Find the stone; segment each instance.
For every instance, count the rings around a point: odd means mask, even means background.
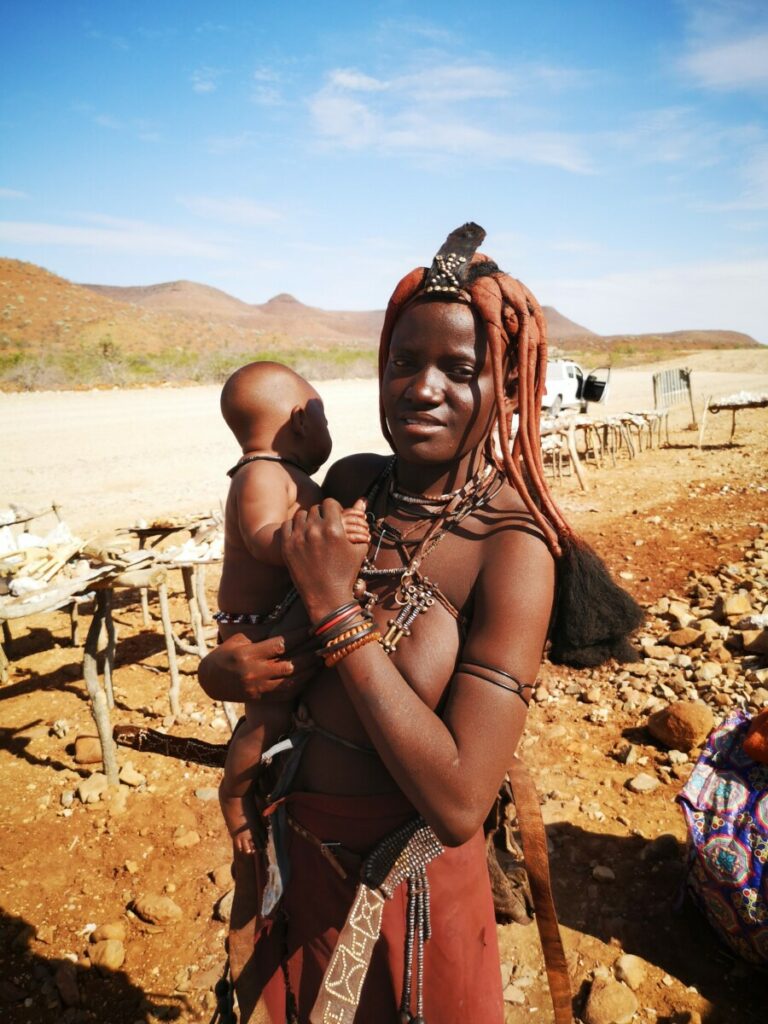
[[[725,599],[722,605],[722,613],[726,618],[739,617],[750,614],[753,610],[749,597],[745,594],[738,593],[729,596]]]
[[[623,982],[635,992],[642,984],[646,975],[646,966],[644,961],[640,957],[630,954],[622,954],[614,964],[614,973],[617,980]]]
[[[648,721],[648,728],[654,738],[670,749],[689,751],[703,743],[713,728],[714,720],[711,710],[703,703],[696,701],[678,701],[652,714]]]
[[[214,787],[200,787],[194,790],[194,794],[196,798],[202,801],[214,801],[218,799],[218,789]]]
[[[121,768],[119,772],[119,781],[127,786],[134,787],[138,787],[146,783],[146,777],[135,769],[131,762],[126,762]]]
[[[627,781],[626,786],[632,792],[638,794],[649,793],[656,789],[661,784],[657,778],[646,773],[640,773],[639,775]]]
[[[233,880],[232,867],[231,863],[226,863],[219,866],[210,872],[210,878],[217,887],[223,888],[231,884]]]
[[[753,690],[750,700],[751,703],[758,707],[762,707],[768,703],[768,691],[765,687],[759,686]]]
[[[666,613],[669,617],[673,619],[679,628],[685,628],[695,621],[695,617],[691,612],[690,606],[686,603],[682,601],[671,601]]]
[[[596,978],[592,984],[583,1014],[584,1024],[630,1024],[638,1008],[638,1001],[630,988],[620,982],[613,979]]]
[[[75,964],[67,961],[60,964],[56,970],[54,976],[54,982],[58,991],[63,1004],[67,1007],[74,1007],[80,1005],[80,994],[77,979],[77,973]]]
[[[704,634],[700,630],[689,627],[684,627],[671,632],[667,635],[666,642],[673,647],[689,647],[701,640]]]
[[[610,754],[619,762],[627,765],[631,765],[636,762],[638,754],[635,747],[628,741],[624,740],[619,740]]]
[[[592,871],[592,877],[599,882],[610,882],[615,880],[615,873],[610,867],[602,865],[596,865]]]
[[[601,690],[598,686],[593,686],[584,691],[581,696],[582,702],[590,704],[597,704],[601,702],[603,695]]]
[[[114,921],[105,923],[95,929],[90,936],[91,942],[95,943],[110,940],[118,940],[122,942],[125,940],[127,931],[125,922],[121,920]]]
[[[38,926],[36,930],[36,940],[44,944],[49,945],[53,943],[56,932],[56,925],[45,923]]]
[[[81,735],[75,738],[75,744],[74,759],[77,764],[89,764],[100,763],[102,759],[101,745],[98,736]]]
[[[165,925],[177,922],[182,919],[183,915],[182,909],[169,897],[158,894],[144,894],[134,900],[132,906],[134,913],[145,922],[157,925]]]
[[[526,1000],[525,992],[514,984],[509,984],[504,988],[503,995],[504,1002],[516,1005],[523,1005]]]
[[[765,628],[757,630],[747,630],[742,633],[743,649],[747,652],[753,654],[768,654],[768,629]]]
[[[202,990],[213,990],[221,978],[222,974],[222,967],[213,967],[203,971],[195,972],[190,979],[190,986],[195,989]]]
[[[66,738],[70,730],[70,725],[68,721],[64,719],[60,719],[55,721],[54,721],[51,727],[51,734],[60,739]]]
[[[72,807],[74,800],[74,792],[70,790],[64,790],[60,795],[60,803],[62,807],[67,808]]]
[[[226,922],[230,919],[234,895],[234,889],[231,889],[220,898],[216,903],[214,907],[214,918],[219,921]]]
[[[125,960],[125,949],[122,941],[116,938],[109,938],[94,944],[89,950],[89,958],[92,965],[108,970],[116,971],[121,968]]]
[[[82,803],[87,804],[98,802],[108,789],[108,785],[106,775],[97,771],[87,778],[80,782],[77,788],[77,793]]]
[[[183,849],[192,847],[196,845],[200,842],[200,836],[198,832],[194,830],[189,830],[182,833],[174,838],[173,843],[174,847]]]

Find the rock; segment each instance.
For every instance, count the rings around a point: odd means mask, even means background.
[[[639,775],[627,781],[626,786],[631,792],[639,794],[652,792],[661,784],[657,778],[646,773],[640,773]]]
[[[217,887],[222,888],[232,884],[233,878],[231,862],[219,866],[210,872],[210,878]]]
[[[671,647],[689,647],[701,640],[704,634],[700,630],[690,627],[686,627],[675,630],[668,634],[666,641]]]
[[[82,803],[87,804],[98,802],[107,790],[108,786],[106,775],[97,771],[80,783],[77,788],[77,792]]]
[[[747,630],[742,633],[743,647],[746,652],[754,654],[768,654],[768,629],[765,628],[757,630]]]
[[[136,898],[133,902],[132,909],[141,919],[150,924],[165,925],[179,921],[183,915],[181,908],[169,897],[156,894],[146,894]]]
[[[581,694],[581,698],[582,702],[590,704],[597,704],[601,702],[603,696],[600,688],[594,685]]]
[[[127,859],[124,864],[124,867],[127,872],[132,875],[137,873],[139,870],[139,865],[135,860]]]
[[[234,895],[234,889],[231,889],[220,898],[216,903],[214,907],[214,918],[219,921],[226,922],[230,919]]]
[[[503,995],[504,1002],[516,1005],[520,1005],[524,1004],[526,999],[524,991],[513,984],[509,984],[504,988]]]
[[[212,967],[205,971],[195,972],[190,979],[190,984],[192,988],[202,990],[213,990],[221,978],[222,974],[222,967]]]
[[[70,790],[64,790],[60,795],[60,802],[61,806],[66,808],[71,807],[74,801],[74,792]]]
[[[89,958],[92,965],[108,970],[116,971],[122,967],[125,959],[125,949],[122,941],[116,938],[109,938],[94,944],[89,950]]]
[[[37,927],[36,932],[36,940],[50,946],[54,940],[56,932],[56,928],[54,925],[45,923]]]
[[[610,867],[602,865],[596,865],[592,871],[592,877],[596,880],[602,882],[610,882],[615,880],[615,873]]]
[[[611,752],[612,756],[619,762],[628,765],[635,763],[638,755],[635,747],[629,741],[623,740],[619,740]]]
[[[77,981],[77,973],[75,965],[70,962],[63,962],[58,967],[54,975],[54,982],[59,993],[61,999],[66,1007],[73,1007],[80,1005],[80,994]]]
[[[51,727],[51,734],[60,739],[62,739],[66,737],[70,730],[70,726],[68,721],[64,719],[60,719],[55,721],[54,721]]]
[[[753,704],[758,707],[762,707],[768,703],[768,689],[760,686],[753,690],[750,701]]]
[[[617,980],[626,984],[633,990],[637,990],[644,981],[646,974],[646,966],[644,961],[640,957],[630,954],[622,954],[614,964],[614,972]]]
[[[715,724],[711,710],[704,703],[689,701],[678,701],[651,715],[648,721],[648,727],[653,737],[670,749],[688,751],[704,742]]]
[[[90,936],[91,942],[96,943],[109,940],[117,940],[124,942],[127,931],[125,922],[121,920],[117,920],[103,924],[95,929]]]
[[[202,801],[214,801],[218,799],[218,789],[214,787],[200,787],[194,790],[194,794],[196,798]]]
[[[702,663],[695,673],[695,678],[700,681],[708,682],[719,677],[722,673],[722,669],[721,665],[711,661],[707,661]]]
[[[584,1024],[629,1024],[638,1008],[638,1002],[631,989],[616,980],[596,978],[592,984],[583,1014]]]
[[[666,613],[677,624],[678,628],[685,628],[695,621],[695,617],[691,612],[690,606],[686,602],[673,600],[670,603]]]
[[[729,596],[722,603],[722,614],[727,618],[739,618],[745,615],[749,615],[753,610],[749,597],[745,594],[738,593]]]
[[[173,845],[177,848],[189,848],[196,845],[200,842],[200,836],[198,832],[194,830],[189,830],[182,833],[174,838]]]
[[[77,764],[89,764],[100,763],[102,759],[101,745],[98,736],[94,736],[80,735],[75,740],[75,746],[74,759]]]
[[[674,749],[671,749],[668,753],[668,760],[671,765],[679,765],[688,763],[689,759],[688,754],[682,751]]]
[[[121,768],[119,774],[119,779],[123,784],[134,788],[146,784],[146,777],[135,769],[131,762],[126,762]]]

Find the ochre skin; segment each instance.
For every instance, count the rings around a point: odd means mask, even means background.
[[[294,788],[339,794],[374,794],[399,788],[447,845],[460,845],[476,833],[491,805],[523,728],[526,706],[517,696],[478,678],[453,672],[459,652],[458,624],[438,602],[416,622],[391,659],[375,642],[350,654],[333,670],[322,671],[305,690],[304,698],[316,723],[356,742],[375,746],[378,757],[360,754],[315,735],[307,745]],[[415,302],[398,319],[381,388],[384,406],[397,457],[398,484],[411,492],[437,494],[458,488],[483,465],[482,448],[496,413],[491,366],[485,340],[470,309],[461,303]],[[519,494],[506,482],[490,504],[446,535],[420,568],[459,610],[472,606],[472,618],[460,659],[494,666],[531,685],[540,664],[553,602],[555,571],[553,557],[534,529]],[[382,456],[362,455],[340,461],[330,470],[324,486],[326,501],[308,511],[300,510],[282,528],[282,553],[311,621],[316,622],[349,599],[362,555],[345,537],[341,510],[357,500],[386,464]],[[268,691],[294,669],[294,678],[273,695],[285,699],[311,674],[312,656],[300,650],[285,659],[282,637],[250,645],[235,636],[202,662],[200,677],[204,690],[217,699],[243,699],[244,694]],[[393,614],[394,582],[378,584],[375,616],[384,627]],[[382,547],[375,564],[380,567],[402,565],[395,551]],[[393,512],[387,520],[397,527],[407,522]]]

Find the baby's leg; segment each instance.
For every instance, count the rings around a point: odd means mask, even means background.
[[[291,720],[291,707],[288,703],[248,702],[246,706],[246,719],[237,729],[230,742],[222,780],[219,789],[219,797],[223,815],[236,849],[244,853],[253,853],[255,849],[253,833],[255,825],[255,813],[248,795],[259,768],[261,754],[284,733],[289,729]]]

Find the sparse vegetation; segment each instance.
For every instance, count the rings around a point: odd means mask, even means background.
[[[251,307],[213,289],[187,283],[132,289],[115,289],[75,285],[32,264],[0,258],[0,390],[38,390],[144,386],[162,383],[184,384],[221,381],[240,365],[256,359],[277,359],[313,379],[374,376],[376,371],[376,339],[382,314],[333,314],[308,308],[289,296],[279,296],[260,307]],[[757,345],[749,336],[728,331],[697,331],[607,338],[587,333],[554,310],[546,309],[553,325],[552,355],[565,355],[589,369],[601,366],[625,367],[674,357],[683,360],[693,351],[709,348],[737,348]],[[149,308],[116,297],[170,293],[182,307]],[[276,330],[264,329],[266,325],[278,325]]]

